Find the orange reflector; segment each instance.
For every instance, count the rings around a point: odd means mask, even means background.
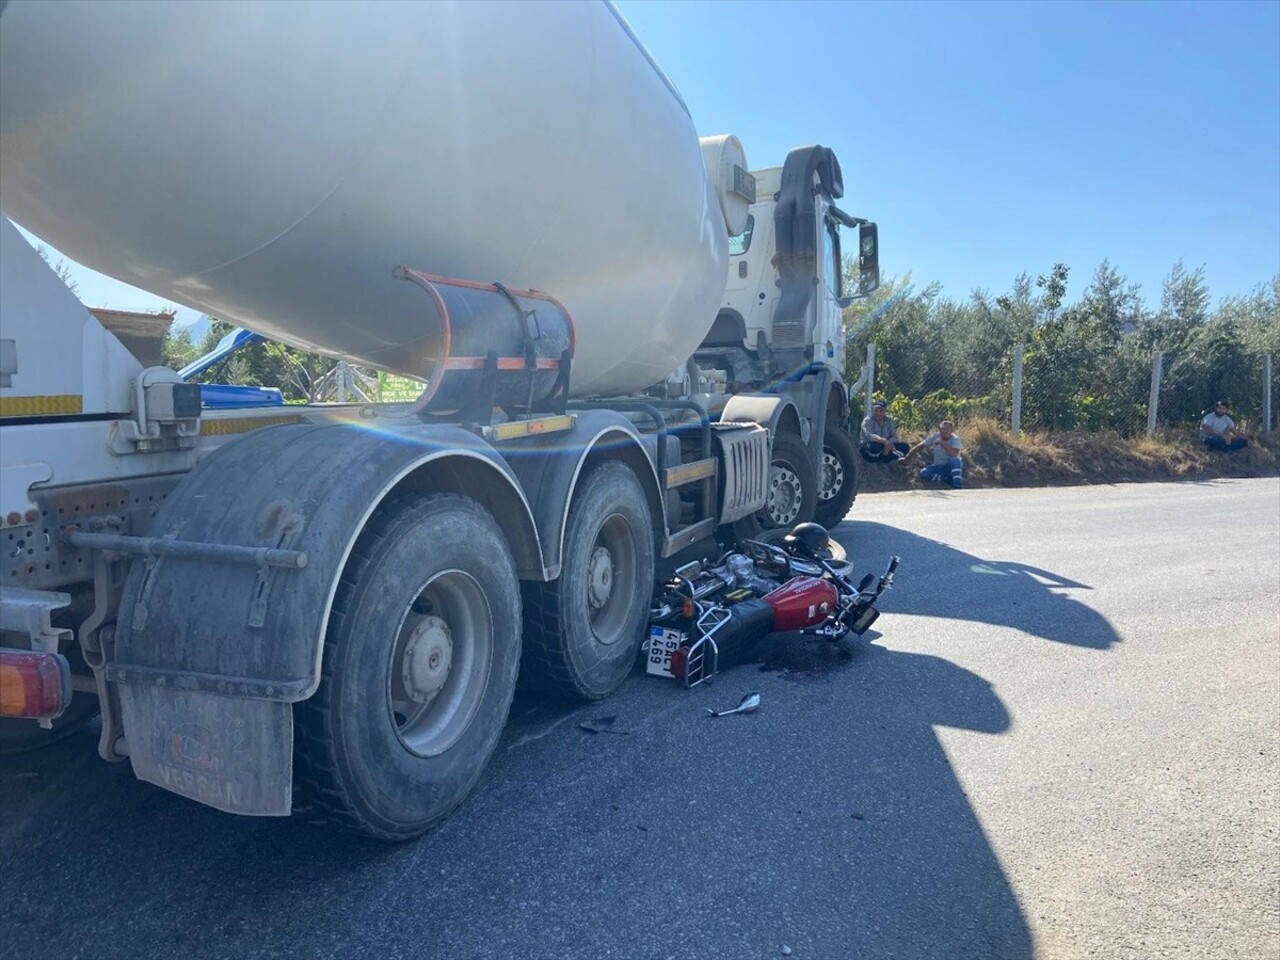
[[[693,618],[695,611],[695,606],[693,600],[689,599],[685,599],[682,603],[682,615],[686,618]]]
[[[60,654],[0,649],[0,716],[51,719],[62,713],[70,703],[72,693],[69,664]]]

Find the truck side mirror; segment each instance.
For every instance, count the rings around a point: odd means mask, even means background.
[[[878,289],[880,281],[878,238],[878,229],[876,223],[865,222],[859,225],[859,273],[858,296],[866,296]]]

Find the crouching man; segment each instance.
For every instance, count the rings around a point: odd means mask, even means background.
[[[884,401],[877,401],[873,404],[872,413],[862,421],[859,451],[863,459],[869,462],[889,462],[903,457],[908,449],[908,444],[899,441],[896,424],[886,413],[886,405]]]
[[[954,432],[954,425],[950,420],[944,420],[939,425],[939,429],[911,448],[901,462],[905,464],[917,451],[926,448],[930,450],[932,457],[932,463],[924,467],[920,473],[921,478],[927,481],[949,482],[952,487],[958,489],[963,486],[963,466],[960,454],[962,443],[960,438]]]

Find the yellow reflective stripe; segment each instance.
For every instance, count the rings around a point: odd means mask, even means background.
[[[21,417],[78,414],[83,411],[83,395],[46,395],[44,396],[0,396],[0,417]]]
[[[201,435],[208,436],[223,436],[237,434],[276,425],[300,423],[300,416],[284,416],[282,417],[271,417],[223,419],[216,420],[206,419],[201,420]]]
[[[667,469],[665,481],[667,489],[671,489],[716,475],[718,462],[713,459],[706,459],[692,462]]]
[[[489,435],[491,439],[498,441],[522,438],[527,436],[564,431],[573,428],[576,418],[572,415],[559,415],[542,417],[526,420],[511,421],[491,426]]]

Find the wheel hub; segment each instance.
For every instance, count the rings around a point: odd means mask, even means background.
[[[588,570],[588,598],[592,609],[601,609],[606,605],[612,593],[614,580],[613,559],[609,550],[603,546],[598,546],[592,553]]]
[[[452,637],[448,624],[438,616],[426,616],[414,629],[405,648],[402,667],[402,673],[405,690],[414,703],[425,704],[431,702],[444,686],[449,674],[452,663],[453,646]]]
[[[822,481],[819,492],[819,499],[825,501],[833,499],[838,493],[843,485],[844,479],[844,471],[838,457],[829,452],[824,452],[822,463]]]
[[[795,473],[783,466],[773,465],[770,472],[770,484],[767,505],[770,520],[777,526],[787,526],[799,515],[802,498],[802,491],[799,478]]]

